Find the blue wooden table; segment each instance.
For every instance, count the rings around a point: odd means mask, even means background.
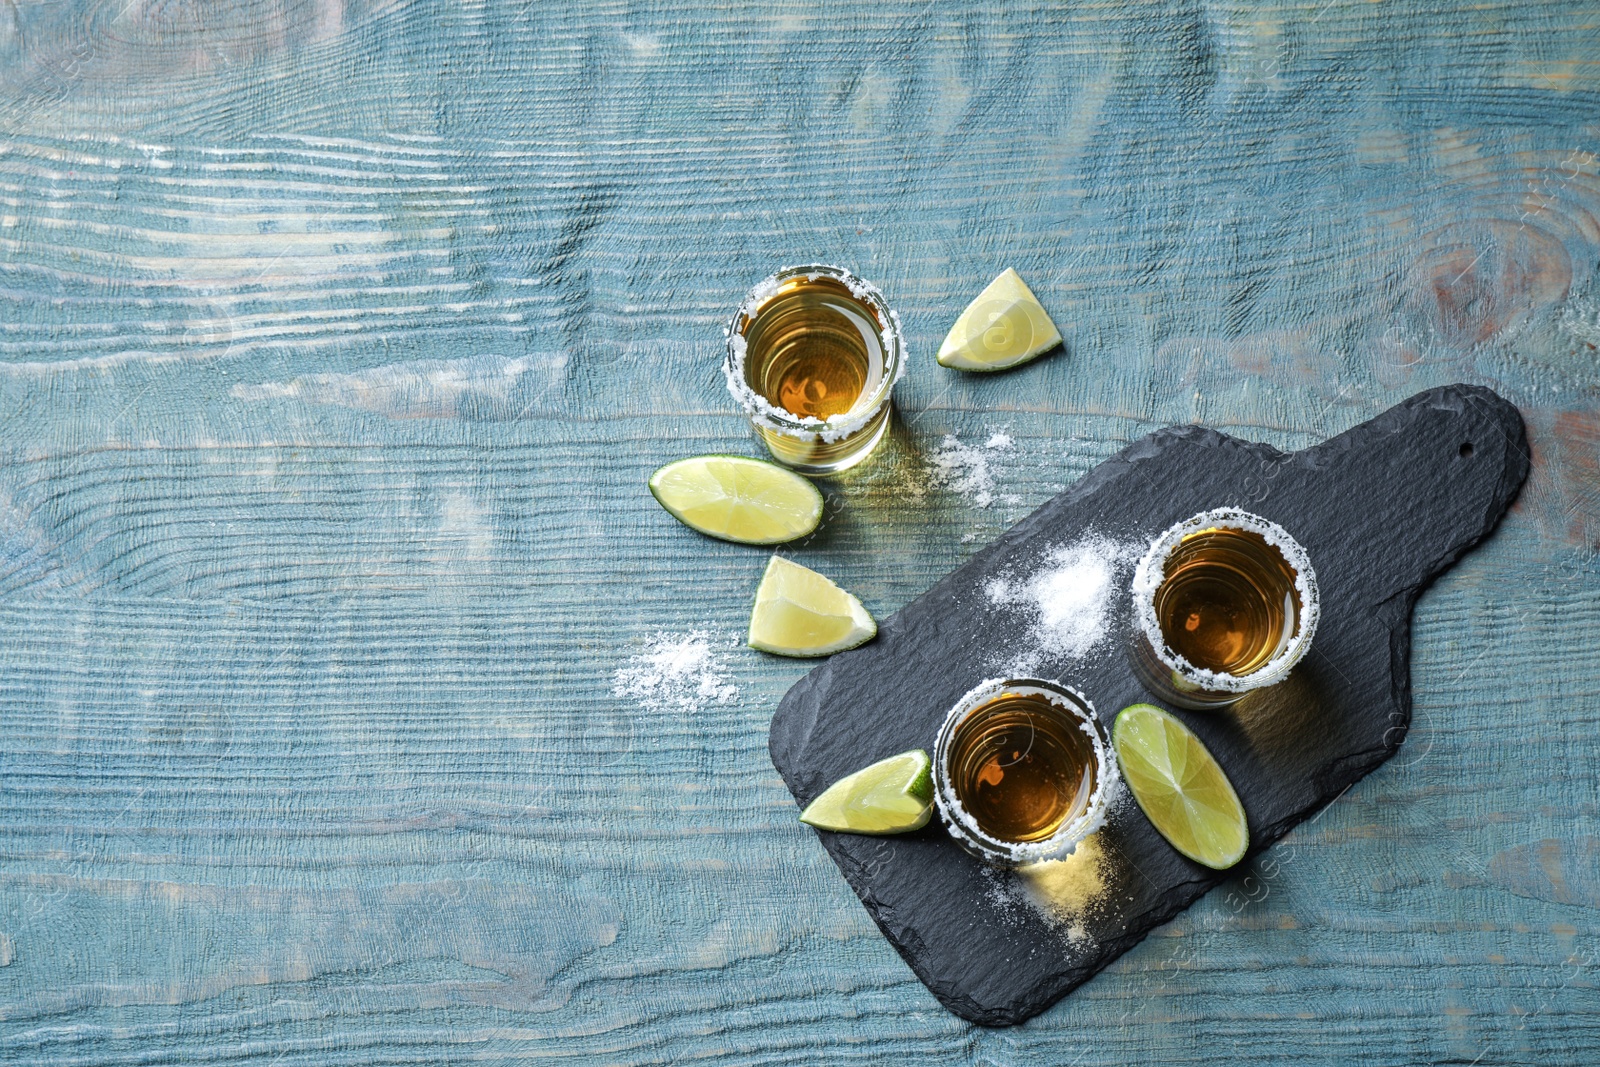
[[[1309,1],[1067,4],[534,2],[9,0],[0,15],[0,1062],[24,1064],[906,1063],[915,1064],[1572,1064],[1600,1059],[1600,563],[1600,17],[1588,3]],[[764,551],[703,540],[667,518],[643,489],[653,467],[694,452],[756,450],[720,381],[721,326],[748,285],[783,262],[838,261],[878,283],[903,315],[913,355],[891,440],[866,468],[829,483],[823,531],[791,552],[889,614],[1133,437],[1191,420],[1291,449],[1324,439],[1425,387],[1459,380],[1492,385],[1524,411],[1534,449],[1532,478],[1501,531],[1422,598],[1416,613],[1414,730],[1400,754],[1279,846],[1040,1018],[989,1032],[944,1013],[882,939],[796,812],[765,752],[770,711],[806,667],[740,646]],[[1007,265],[1026,277],[1066,334],[1066,351],[1001,377],[962,376],[934,365],[933,350],[966,301]]]

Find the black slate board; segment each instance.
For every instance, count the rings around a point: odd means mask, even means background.
[[[1319,576],[1324,614],[1310,654],[1287,681],[1222,712],[1179,712],[1227,769],[1243,801],[1258,853],[1389,757],[1399,747],[1410,721],[1410,616],[1418,592],[1495,527],[1527,476],[1529,461],[1523,423],[1515,408],[1489,389],[1459,385],[1427,391],[1321,445],[1291,455],[1194,426],[1152,433],[1103,463],[880,626],[876,641],[826,661],[791,688],[774,716],[769,740],[772,760],[802,807],[839,777],[887,755],[932,744],[945,712],[973,683],[998,674],[1026,641],[1027,619],[992,606],[982,588],[991,579],[1037,565],[1051,550],[1093,531],[1120,541],[1146,542],[1177,520],[1216,506],[1237,505],[1280,523],[1307,548]],[[819,838],[886,936],[939,1001],[963,1018],[987,1025],[1011,1025],[1038,1014],[1228,876],[1193,863],[1171,849],[1130,802],[1119,805],[1101,835],[1110,862],[1106,904],[1085,921],[1089,937],[1072,941],[1029,907],[1006,903],[1003,881],[1017,876],[988,869],[959,849],[937,822],[916,834],[879,838],[819,832]],[[1045,657],[1037,670],[1082,688],[1108,727],[1118,708],[1148,698],[1121,650],[1130,612],[1124,582],[1112,636],[1084,661]]]

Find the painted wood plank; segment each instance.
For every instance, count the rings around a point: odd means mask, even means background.
[[[1570,1063],[1597,1050],[1595,880],[1600,511],[1598,34],[1588,5],[1308,2],[703,5],[320,0],[304,4],[0,5],[0,992],[0,1061],[29,1064],[598,1062],[837,1063],[1413,1062]],[[792,554],[892,612],[1129,439],[1189,420],[1291,449],[1331,436],[1424,387],[1462,379],[1491,385],[1524,410],[1536,460],[1527,491],[1499,535],[1418,604],[1413,734],[1404,751],[1281,849],[1027,1027],[987,1034],[942,1013],[880,938],[793,811],[763,746],[771,707],[804,668],[737,647],[763,553],[698,539],[655,510],[641,484],[658,462],[700,450],[753,450],[715,370],[722,322],[747,285],[781,262],[815,257],[848,263],[885,288],[917,353],[888,452],[828,490],[828,522]],[[930,356],[964,302],[1004,266],[1016,266],[1062,326],[1067,351],[996,380],[944,373]],[[660,636],[699,633],[728,700],[615,695]]]

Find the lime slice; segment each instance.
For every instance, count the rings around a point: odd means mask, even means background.
[[[820,574],[778,556],[772,556],[758,590],[750,622],[747,643],[754,648],[781,655],[801,657],[822,656],[858,646],[876,635],[876,623],[859,600]]]
[[[938,352],[937,363],[947,367],[976,371],[994,371],[1022,364],[1061,343],[1061,335],[1035,296],[1014,270],[1008,268],[968,305],[949,332]]]
[[[1228,778],[1199,738],[1174,716],[1151,704],[1135,704],[1123,709],[1115,720],[1111,738],[1123,775],[1141,809],[1169,844],[1189,858],[1212,869],[1226,869],[1238,863],[1249,847],[1249,834],[1244,810]]]
[[[809,480],[772,463],[740,456],[710,455],[679,460],[656,470],[647,483],[652,494],[669,513],[698,532],[729,541],[752,544],[776,544],[804,536],[817,528],[823,509],[823,496]]]
[[[836,782],[808,805],[800,815],[801,821],[821,829],[862,834],[892,834],[920,829],[930,821],[933,805],[930,756],[924,750],[913,750],[879,761]]]

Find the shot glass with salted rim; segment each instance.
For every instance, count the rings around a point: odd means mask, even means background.
[[[904,344],[900,320],[876,287],[842,268],[824,265],[788,266],[755,285],[728,323],[724,371],[729,390],[750,418],[760,439],[774,459],[806,475],[839,473],[864,460],[884,435],[889,421],[892,389],[905,367]]]
[[[949,711],[937,738],[932,768],[936,806],[951,835],[966,851],[995,866],[1012,867],[1062,858],[1102,825],[1119,777],[1105,734],[1088,699],[1076,690],[1051,679],[988,679],[970,690]]]
[[[1172,526],[1155,539],[1135,569],[1132,588],[1134,620],[1128,658],[1150,693],[1178,706],[1194,709],[1218,708],[1236,702],[1248,693],[1282,682],[1308,652],[1321,613],[1316,576],[1305,549],[1280,525],[1240,509],[1226,506],[1201,513]]]

